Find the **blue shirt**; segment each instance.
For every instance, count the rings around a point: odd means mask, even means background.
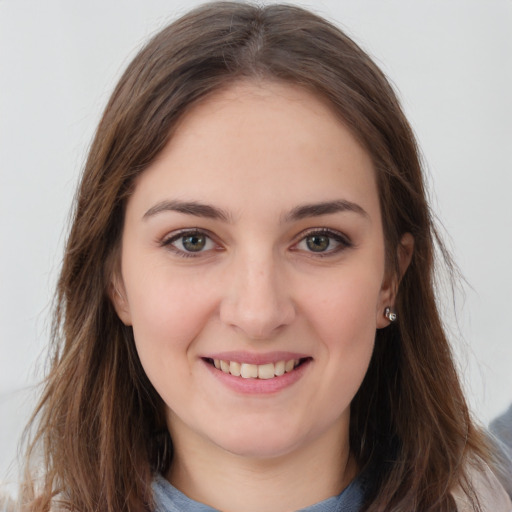
[[[173,486],[159,474],[154,480],[152,486],[155,504],[155,508],[154,512],[219,512],[210,506],[195,501],[189,498]],[[364,495],[361,478],[355,478],[339,495],[329,498],[311,506],[301,509],[297,512],[358,512],[362,506]]]

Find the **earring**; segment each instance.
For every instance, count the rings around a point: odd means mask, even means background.
[[[395,311],[390,307],[386,307],[384,312],[384,316],[391,322],[393,322],[397,319],[397,315]]]

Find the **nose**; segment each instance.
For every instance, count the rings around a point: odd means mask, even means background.
[[[242,332],[251,340],[262,340],[269,339],[284,327],[292,322],[296,314],[295,307],[290,292],[286,277],[279,269],[272,256],[258,258],[252,257],[241,258],[232,264],[227,272],[224,296],[220,305],[220,317],[222,322]]]

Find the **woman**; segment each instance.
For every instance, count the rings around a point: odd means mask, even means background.
[[[39,423],[28,456],[42,455],[41,475],[27,474],[24,497],[27,510],[69,509],[74,510],[237,510],[456,510],[457,505],[478,511],[495,499],[492,510],[507,510],[504,493],[485,469],[490,457],[485,441],[470,419],[436,307],[433,285],[434,242],[438,242],[428,209],[414,137],[389,84],[370,59],[340,31],[306,11],[291,6],[258,7],[230,2],[209,4],[183,17],[156,36],[130,64],[109,102],[89,154],[80,188],[58,289],[52,365],[35,419]]]

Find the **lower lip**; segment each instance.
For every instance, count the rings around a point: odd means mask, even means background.
[[[274,394],[292,385],[302,377],[311,363],[311,359],[307,359],[290,372],[269,379],[249,378],[238,377],[225,373],[208,362],[203,360],[203,362],[212,375],[223,384],[236,392],[243,394]]]

